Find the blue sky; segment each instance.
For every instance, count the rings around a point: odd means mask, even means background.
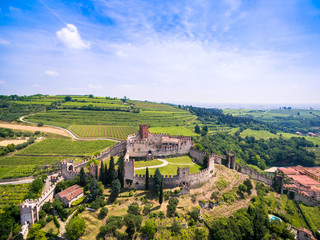
[[[126,96],[132,99],[149,100],[161,102],[226,103],[320,103],[320,1],[300,0],[231,0],[211,1],[201,0],[181,1],[159,0],[131,1],[95,0],[91,1],[27,0],[2,0],[0,4],[0,94],[12,94],[27,95],[39,93],[48,94],[92,94],[100,96]]]

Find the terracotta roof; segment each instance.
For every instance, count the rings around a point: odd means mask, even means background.
[[[294,167],[289,167],[285,168],[279,168],[277,169],[287,175],[300,175],[300,172]]]
[[[63,191],[59,192],[58,195],[60,197],[64,197],[77,189],[81,187],[78,185],[74,185],[68,188]]]
[[[304,186],[313,185],[320,185],[320,183],[309,177],[305,175],[289,175],[287,176],[291,178],[300,184]]]
[[[311,231],[305,228],[301,227],[297,229],[299,230],[298,231],[306,233],[310,236],[312,240],[316,240],[316,239],[313,235]]]
[[[77,197],[84,192],[83,191],[81,188],[79,188],[75,190],[69,194],[64,197],[69,201]]]

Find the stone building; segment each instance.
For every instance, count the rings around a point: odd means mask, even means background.
[[[84,193],[82,187],[81,189],[79,185],[74,185],[60,192],[55,195],[55,198],[58,198],[64,205],[65,206],[71,207],[72,202],[73,202],[84,196]]]

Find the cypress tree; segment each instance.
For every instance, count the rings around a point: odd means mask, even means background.
[[[109,183],[110,183],[114,182],[112,181],[115,180],[115,171],[114,160],[113,155],[110,160],[109,171],[108,170]]]
[[[100,175],[100,180],[104,185],[104,164],[105,163],[101,162]]]
[[[107,163],[105,163],[104,172],[104,183],[106,186],[109,182],[107,181],[109,181],[108,176],[108,168]]]
[[[120,182],[121,186],[122,189],[124,187],[123,182],[123,175],[121,170],[120,169],[119,167],[118,169],[118,174],[117,178]]]
[[[146,184],[145,189],[148,190],[149,190],[149,171],[147,166],[146,171]]]
[[[85,168],[81,167],[80,174],[80,185],[83,186],[85,185],[85,174],[84,169]]]
[[[159,204],[161,205],[163,201],[163,177],[161,180],[160,190],[159,199]]]

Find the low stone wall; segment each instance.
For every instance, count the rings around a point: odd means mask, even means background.
[[[255,170],[243,165],[236,163],[235,165],[236,169],[240,169],[240,172],[244,174],[250,175],[252,179],[257,180],[263,182],[268,185],[272,186],[273,184],[274,179],[263,174],[262,174]]]

